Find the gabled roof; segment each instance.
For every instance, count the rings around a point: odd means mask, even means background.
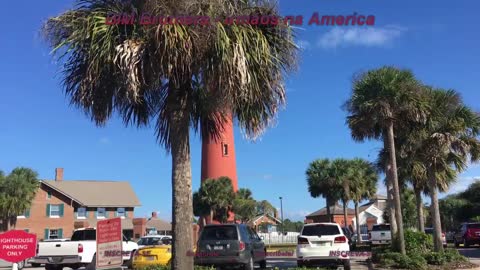
[[[343,215],[343,206],[339,205],[340,204],[336,204],[332,206],[331,205],[330,210],[331,214],[336,215]],[[327,209],[328,208],[324,207],[306,216],[306,218],[312,217],[319,216],[327,215]],[[347,209],[347,215],[354,215],[355,213],[354,209],[348,208]]]
[[[72,180],[53,181],[55,180],[44,180],[40,182],[65,195],[83,206],[92,207],[131,207],[142,206],[129,182],[109,181]]]
[[[372,205],[375,205],[378,209],[383,210],[386,208],[387,204],[388,197],[385,197],[387,196],[377,194],[377,195],[373,197],[370,201],[364,204],[360,207],[360,212],[364,211],[366,209]]]
[[[271,219],[280,224],[282,223],[282,221],[268,214],[263,214],[258,216],[257,216],[250,221],[253,223],[255,223],[260,219],[265,216],[266,217]]]
[[[156,230],[161,231],[170,231],[172,230],[172,226],[171,223],[165,221],[158,218],[151,218],[147,221],[146,226],[148,228],[154,227]]]

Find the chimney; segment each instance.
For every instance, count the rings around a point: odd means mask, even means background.
[[[63,168],[56,168],[55,173],[55,181],[62,181],[63,179]]]
[[[152,212],[152,218],[157,218],[157,212]]]

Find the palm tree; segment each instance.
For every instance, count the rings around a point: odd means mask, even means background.
[[[340,158],[332,161],[331,167],[336,182],[338,186],[341,186],[340,195],[340,199],[342,202],[343,207],[344,223],[344,227],[348,227],[347,209],[348,203],[350,200],[350,184],[352,180],[351,178],[352,162],[348,160]]]
[[[204,180],[198,192],[194,193],[193,207],[195,215],[201,216],[205,223],[205,217],[207,214],[210,218],[209,223],[211,224],[215,220],[222,222],[226,222],[230,211],[232,207],[235,195],[231,181],[228,177],[221,177],[218,179],[208,179]]]
[[[78,0],[76,7],[48,20],[43,29],[50,46],[63,64],[62,83],[71,103],[86,113],[97,125],[102,126],[115,114],[119,115],[125,124],[140,127],[156,125],[155,130],[158,140],[172,156],[172,204],[173,246],[172,269],[193,270],[193,258],[187,254],[193,245],[191,220],[193,211],[191,183],[190,130],[199,131],[202,138],[208,136],[218,137],[228,116],[236,118],[239,126],[251,138],[256,138],[269,124],[285,101],[284,76],[295,68],[298,48],[294,43],[292,29],[288,24],[254,26],[250,25],[224,25],[221,20],[212,22],[207,26],[193,26],[176,23],[165,25],[148,24],[112,25],[104,23],[110,14],[135,14],[137,18],[144,13],[178,15],[192,14],[222,19],[231,14],[278,16],[278,7],[272,1],[234,1],[138,0],[132,1]]]
[[[0,218],[2,221],[3,231],[7,231],[11,227],[15,228],[18,216],[24,213],[30,208],[39,186],[38,174],[34,171],[28,168],[22,167],[17,167],[8,176],[4,177],[0,171]]]
[[[355,206],[356,230],[358,236],[357,239],[357,244],[359,244],[361,240],[360,224],[359,217],[359,203],[363,200],[372,198],[376,194],[377,190],[378,174],[375,167],[372,163],[360,158],[356,158],[351,161],[351,180],[349,184],[350,197],[353,202]]]
[[[237,197],[242,199],[253,200],[252,193],[250,189],[246,188],[240,188],[237,192]]]
[[[277,210],[271,203],[266,200],[262,200],[262,201],[257,202],[257,214],[260,215],[265,215],[276,216],[277,212]]]
[[[236,193],[233,205],[233,211],[235,214],[235,220],[239,220],[243,223],[247,222],[255,217],[257,213],[257,202],[253,199],[251,190],[244,188],[240,188]]]
[[[442,251],[443,247],[441,239],[441,220],[439,208],[438,195],[440,185],[440,191],[448,189],[448,185],[456,178],[457,174],[465,170],[469,161],[474,162],[480,160],[480,142],[477,137],[480,132],[480,119],[479,115],[464,104],[459,94],[452,90],[435,89],[428,87],[425,90],[428,94],[431,111],[427,124],[423,133],[417,133],[417,139],[422,143],[417,152],[417,156],[422,160],[426,174],[428,189],[431,199],[431,214],[434,231],[434,245],[436,251]]]
[[[333,161],[331,161],[328,159],[317,159],[309,164],[306,173],[307,178],[308,190],[311,196],[315,198],[322,196],[326,201],[326,206],[327,216],[330,222],[333,222],[333,218],[331,214],[331,206],[339,200],[341,199],[342,188],[337,179],[332,168]]]
[[[406,122],[423,122],[425,118],[425,108],[424,103],[421,98],[421,89],[412,72],[391,67],[383,67],[378,69],[365,72],[355,79],[353,85],[353,90],[351,98],[345,103],[345,107],[349,114],[346,122],[351,130],[351,134],[354,140],[361,141],[368,139],[379,139],[383,140],[384,148],[388,149],[389,157],[386,170],[387,180],[393,185],[393,196],[395,208],[395,217],[398,227],[398,231],[395,237],[399,241],[394,241],[399,244],[397,248],[402,254],[406,254],[405,249],[400,197],[395,149],[395,130],[401,129]]]

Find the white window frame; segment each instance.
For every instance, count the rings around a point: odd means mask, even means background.
[[[117,215],[116,216],[118,217],[125,218],[127,214],[126,209],[123,207],[119,207],[118,209],[117,207],[116,213],[117,211]],[[118,210],[123,209],[123,215],[120,215],[120,211]]]
[[[59,234],[58,236],[59,232],[59,229],[49,229],[49,231],[48,238],[51,239],[59,239]],[[52,231],[56,231],[56,238],[52,238]]]
[[[106,208],[102,207],[98,207],[96,211],[97,211],[97,216],[96,214],[97,219],[105,219],[106,217]],[[99,210],[102,209],[103,209],[103,216],[100,216],[99,213],[100,213]]]
[[[60,205],[56,204],[52,204],[51,206],[50,204],[50,210],[49,217],[52,218],[60,218]],[[54,215],[52,214],[53,210],[54,207],[58,207],[58,210],[55,211],[58,211],[58,215]]]
[[[87,211],[86,207],[80,207],[78,208],[77,209],[77,219],[86,219],[87,217]],[[81,216],[79,215],[80,211],[78,210],[82,209],[84,210],[83,214],[84,212],[84,216]]]

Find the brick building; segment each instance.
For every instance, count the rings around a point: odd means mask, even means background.
[[[325,207],[319,210],[312,213],[306,216],[306,218],[305,223],[322,222],[329,222],[329,220],[327,214],[327,208]],[[333,214],[333,221],[343,227],[345,227],[344,224],[344,219],[343,206],[336,203],[335,205],[331,206],[330,207],[330,212],[332,216]],[[353,228],[353,219],[355,218],[355,214],[354,209],[348,208],[347,209],[347,226],[352,226]]]
[[[361,228],[363,232],[370,230],[374,224],[381,224],[385,222],[383,219],[383,214],[386,209],[387,205],[387,197],[382,195],[376,195],[368,202],[364,204],[359,207],[359,221]],[[305,223],[322,222],[328,222],[326,207],[321,209],[310,214],[306,216]],[[331,213],[333,216],[334,222],[342,226],[343,228],[344,224],[343,206],[337,203],[330,208]],[[355,222],[355,213],[354,209],[347,208],[347,225],[355,230],[356,227]]]
[[[70,238],[74,229],[86,227],[95,227],[98,220],[107,218],[122,217],[122,227],[126,236],[133,237],[133,221],[135,208],[141,205],[134,191],[129,182],[109,181],[63,180],[63,168],[57,168],[55,174],[55,180],[40,180],[40,186],[32,203],[31,208],[26,211],[24,215],[18,216],[16,225],[16,229],[21,229],[37,235],[38,239],[51,239]]]

